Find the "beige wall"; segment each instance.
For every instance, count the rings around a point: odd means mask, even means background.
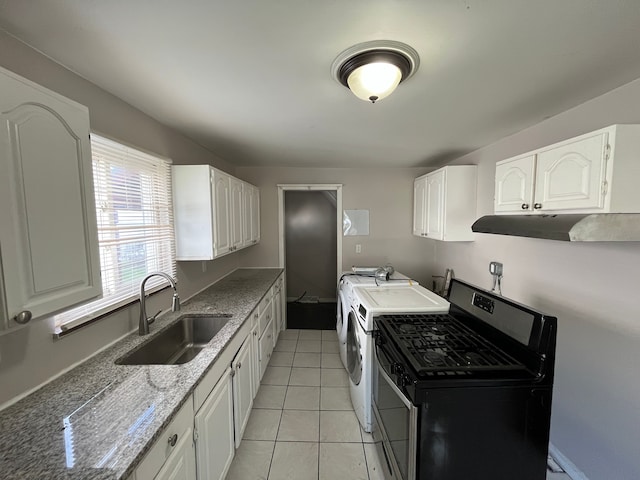
[[[348,270],[353,265],[365,265],[376,266],[390,263],[399,271],[416,279],[422,284],[431,285],[433,251],[435,242],[412,235],[412,213],[413,179],[429,170],[422,168],[373,168],[369,169],[311,168],[284,168],[238,167],[237,172],[239,177],[260,187],[261,203],[261,243],[239,253],[245,266],[278,266],[278,203],[277,184],[343,184],[343,209],[368,209],[370,213],[370,235],[341,237],[343,252],[342,270]],[[355,254],[355,244],[362,244],[362,254]]]
[[[593,480],[630,480],[640,478],[640,375],[637,370],[640,365],[640,242],[588,244],[477,234],[475,243],[457,244],[438,243],[435,250],[438,268],[453,267],[457,276],[485,287],[490,287],[489,260],[501,261],[504,265],[503,294],[557,316],[559,324],[552,426],[552,442]],[[492,213],[495,166],[496,161],[615,123],[640,123],[640,79],[456,161],[461,164],[479,164],[478,216]]]
[[[190,140],[163,125],[103,90],[72,73],[4,33],[0,31],[0,66],[12,71],[89,107],[92,130],[114,139],[151,152],[171,158],[176,163],[210,163],[233,174],[233,167]],[[58,341],[52,341],[52,319],[37,320],[23,329],[0,336],[0,405],[46,381],[65,369],[89,356],[137,326],[138,310],[137,305],[121,311]],[[239,259],[235,254],[207,263],[205,273],[201,263],[178,263],[178,287],[182,298],[187,298],[237,267]],[[151,298],[149,312],[170,307],[170,295],[168,291]]]

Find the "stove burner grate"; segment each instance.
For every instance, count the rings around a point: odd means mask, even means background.
[[[526,370],[525,366],[455,318],[447,314],[410,314],[406,315],[385,315],[376,319],[386,328],[417,372],[426,376],[444,376],[449,375],[466,376],[488,372],[496,372],[508,370]]]

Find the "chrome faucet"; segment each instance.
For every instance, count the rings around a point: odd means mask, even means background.
[[[149,334],[149,325],[153,323],[158,315],[162,311],[159,311],[151,317],[147,317],[146,310],[146,304],[145,285],[148,279],[154,276],[160,276],[167,279],[174,291],[172,302],[172,312],[180,311],[180,300],[177,291],[176,283],[172,277],[163,272],[152,272],[143,279],[140,285],[140,308],[139,331],[140,336]]]

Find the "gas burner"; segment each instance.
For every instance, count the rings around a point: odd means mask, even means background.
[[[413,333],[417,331],[416,325],[407,323],[403,323],[398,325],[398,330],[402,333]]]

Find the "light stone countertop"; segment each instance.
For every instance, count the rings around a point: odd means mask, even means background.
[[[24,479],[74,479],[109,480],[126,479],[132,472],[240,328],[283,270],[279,268],[238,269],[183,304],[180,312],[163,314],[152,326],[152,335],[140,337],[137,331],[11,406],[0,412],[0,476],[3,480]],[[137,346],[147,341],[182,315],[189,314],[231,314],[231,320],[192,361],[182,365],[129,366],[117,365],[113,362]]]

